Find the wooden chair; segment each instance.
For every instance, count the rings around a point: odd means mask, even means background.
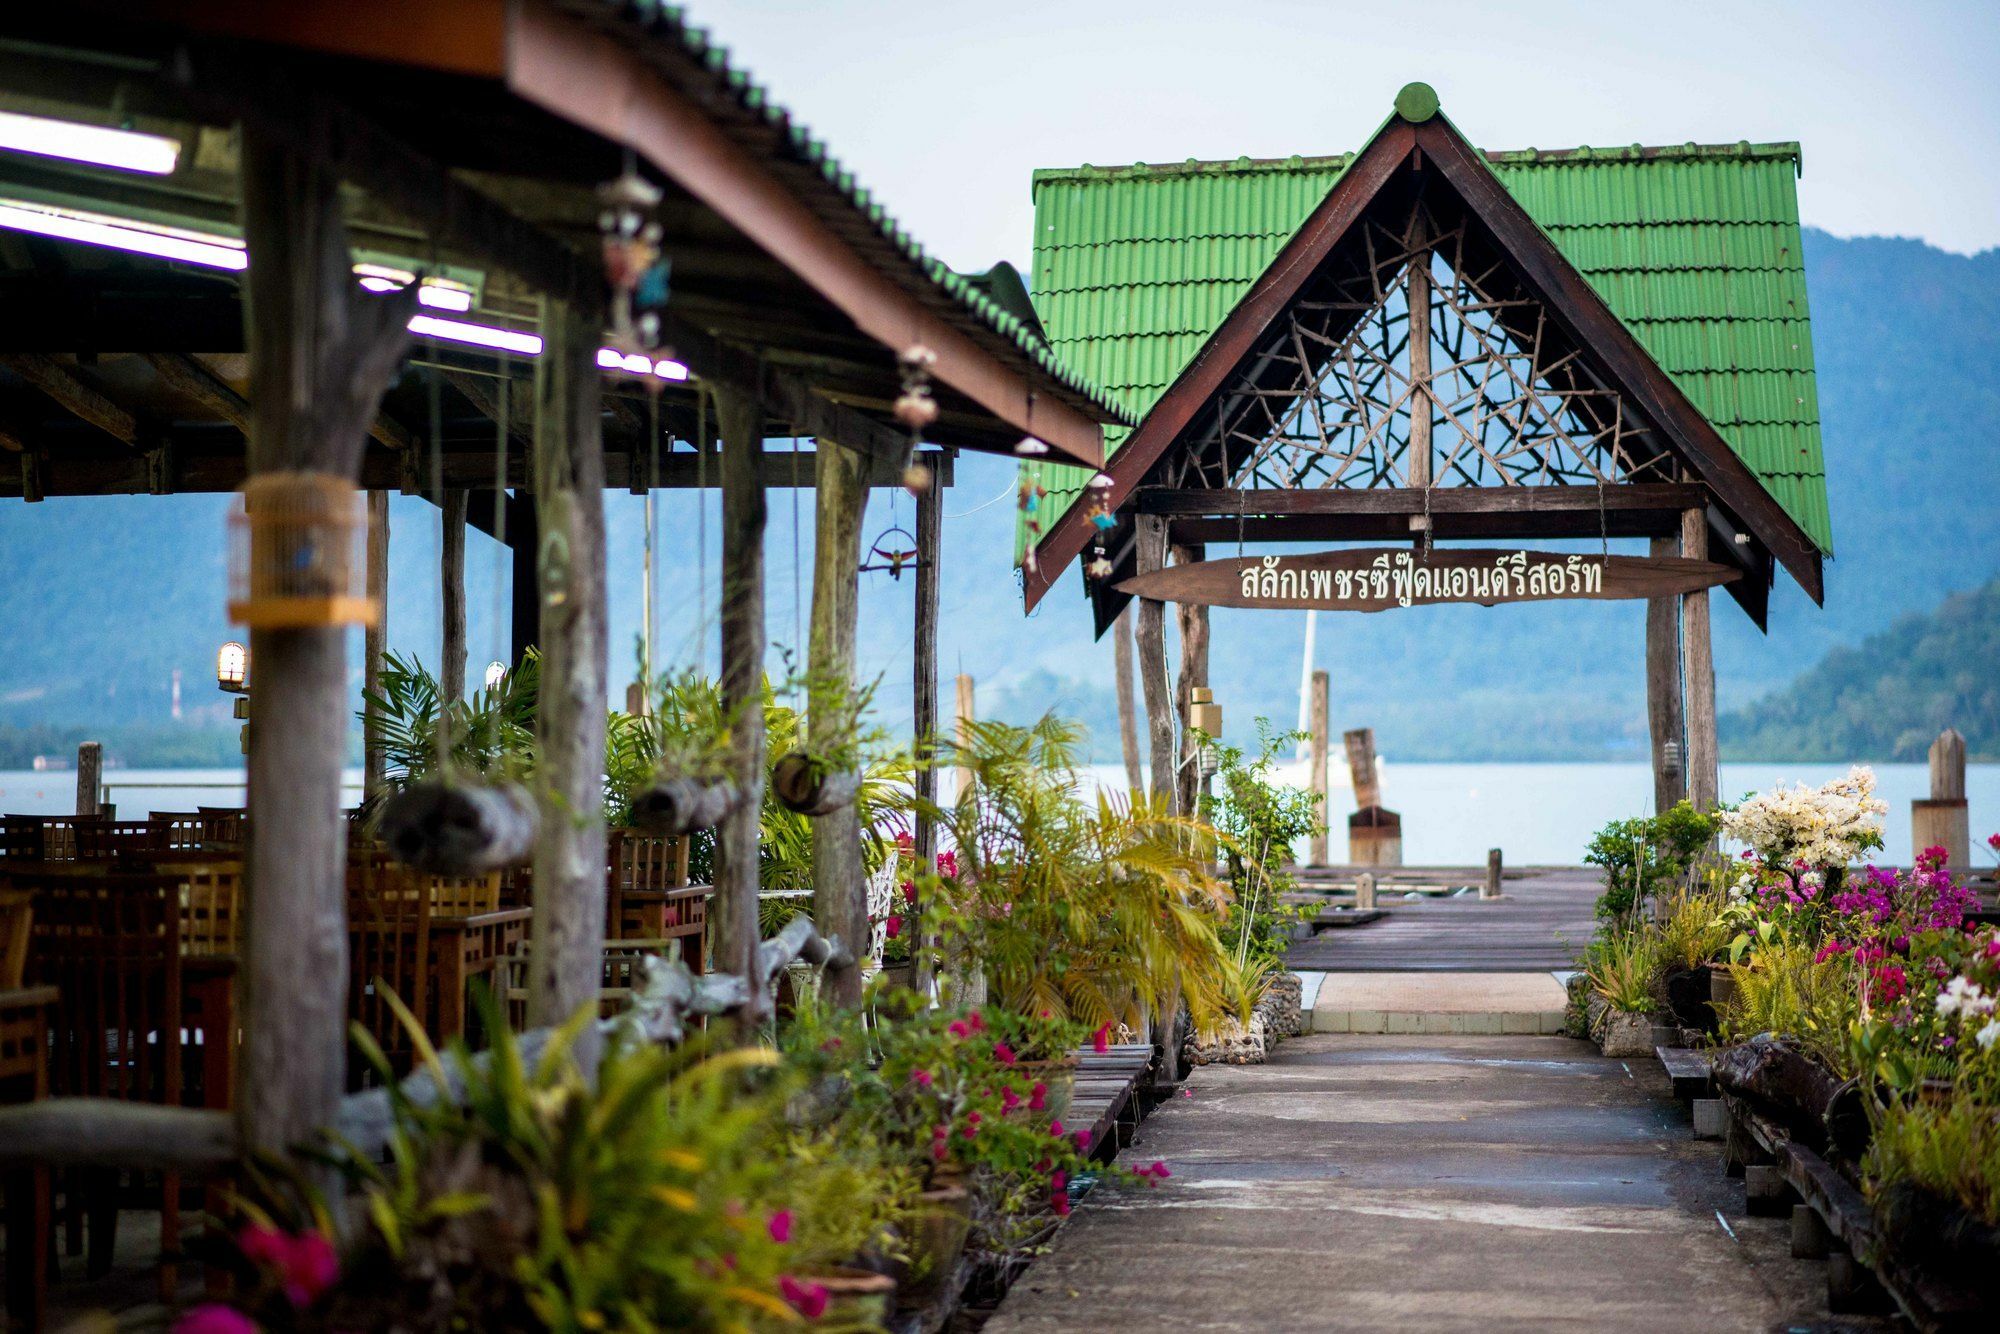
[[[12,886],[0,886],[0,993],[23,987],[33,912],[32,891]]]
[[[0,857],[34,862],[75,860],[77,856],[77,826],[100,823],[97,817],[22,815],[0,815]]]
[[[47,1283],[52,1258],[53,1204],[51,1172],[46,1165],[6,1171],[0,1185],[5,1196],[7,1247],[5,1259],[5,1313],[13,1329],[40,1330],[46,1315]],[[54,987],[22,988],[0,988],[0,1104],[34,1101],[49,1096],[49,1014],[59,997]]]
[[[156,826],[149,820],[126,821],[110,820],[78,820],[74,827],[75,855],[78,860],[87,860],[141,856],[166,850],[166,829]]]
[[[201,828],[201,848],[212,851],[241,851],[247,831],[247,816],[243,808],[221,808],[198,806],[196,812]]]
[[[629,1007],[635,989],[643,984],[645,960],[669,954],[675,942],[668,939],[611,939],[603,942],[599,1006],[600,1017],[609,1017]],[[520,947],[506,958],[500,971],[500,993],[506,1004],[510,1025],[517,1031],[525,1029],[529,982],[530,948],[524,940]]]
[[[153,812],[148,820],[157,831],[158,847],[167,852],[199,851],[203,849],[204,819],[197,813],[172,813]]]
[[[173,1105],[183,1104],[185,1059],[179,886],[172,876],[79,868],[74,871],[48,871],[36,877],[28,973],[31,984],[58,988],[63,1001],[53,1017],[49,1087],[57,1095],[101,1097]],[[120,1191],[117,1171],[94,1170],[76,1174],[89,1180],[70,1189],[72,1210],[86,1194],[91,1216],[89,1273],[97,1277],[110,1269]],[[166,1171],[159,1179],[162,1253],[159,1278],[162,1301],[170,1299],[175,1289],[180,1242],[180,1173]]]

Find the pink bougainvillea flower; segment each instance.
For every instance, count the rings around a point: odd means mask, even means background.
[[[1002,1090],[1002,1109],[1003,1113],[1011,1112],[1023,1102],[1020,1096],[1010,1087]]]
[[[808,1320],[817,1320],[825,1313],[829,1300],[828,1288],[817,1282],[801,1282],[789,1274],[779,1278],[779,1289],[784,1300]]]
[[[893,939],[900,937],[903,923],[902,918],[898,915],[890,915],[884,921],[886,938]]]
[[[959,875],[959,868],[955,852],[951,850],[946,850],[937,854],[935,861],[938,872],[946,877],[955,878]]]
[[[289,1254],[289,1240],[283,1233],[271,1228],[253,1225],[242,1230],[237,1239],[239,1249],[245,1258],[258,1266],[276,1269],[282,1268]]]
[[[251,1318],[228,1306],[218,1303],[206,1303],[192,1308],[182,1314],[172,1327],[173,1334],[257,1334],[259,1327]]]
[[[1013,1066],[1017,1060],[1016,1054],[1006,1042],[997,1042],[993,1050],[995,1059],[1005,1066]]]
[[[978,1126],[969,1121],[962,1128],[961,1133],[964,1138],[969,1141],[977,1137]]]
[[[919,1069],[912,1072],[912,1081],[921,1086],[927,1088],[933,1085],[934,1079],[930,1072],[926,1070]]]
[[[983,1032],[987,1029],[982,1016],[978,1010],[973,1010],[968,1013],[967,1020],[968,1025],[972,1032],[977,1033]]]
[[[1181,1089],[1179,1097],[1188,1098],[1192,1098],[1195,1092],[1191,1086],[1186,1086]]]
[[[915,908],[918,901],[916,884],[912,881],[905,881],[901,887],[905,901],[911,908]]]
[[[948,1025],[948,1031],[952,1036],[960,1038],[968,1037],[972,1031],[969,1026],[964,1020],[956,1020]]]
[[[1087,1128],[1076,1130],[1073,1135],[1079,1152],[1087,1152],[1093,1140],[1092,1132]]]
[[[934,1160],[941,1163],[947,1160],[950,1152],[945,1141],[940,1140],[933,1143],[931,1154]]]
[[[914,838],[912,833],[906,830],[898,833],[895,837],[895,842],[899,849],[908,850],[914,850]]]
[[[1053,1120],[1050,1125],[1049,1130],[1049,1134],[1059,1137],[1064,1133],[1064,1128],[1060,1120]]]
[[[1109,1036],[1111,1028],[1111,1023],[1107,1022],[1093,1034],[1093,1045],[1096,1053],[1103,1054],[1109,1051]]]
[[[1068,1179],[1066,1171],[1058,1169],[1052,1173],[1050,1179],[1052,1208],[1058,1216],[1067,1216],[1070,1211],[1070,1202],[1068,1194]]]
[[[1028,1107],[1030,1111],[1040,1111],[1045,1109],[1046,1085],[1038,1080],[1032,1087]]]
[[[789,1243],[793,1228],[793,1215],[789,1209],[780,1209],[771,1215],[767,1224],[768,1233],[773,1241],[782,1244]]]
[[[288,1256],[282,1270],[282,1287],[287,1298],[296,1308],[307,1306],[332,1287],[339,1274],[338,1256],[331,1242],[318,1231],[309,1231],[290,1239]]]

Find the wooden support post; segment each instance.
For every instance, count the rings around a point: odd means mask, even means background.
[[[975,680],[971,675],[961,673],[955,677],[955,739],[962,748],[969,740],[969,725],[976,720]],[[969,768],[962,764],[954,769],[955,785],[954,800],[960,799],[972,784],[972,774]]]
[[[1706,589],[1682,595],[1682,648],[1685,706],[1687,787],[1689,799],[1697,810],[1712,810],[1718,801],[1719,763],[1709,595]],[[1681,556],[1695,560],[1708,559],[1708,533],[1704,510],[1696,508],[1683,511],[1681,533]]]
[[[1433,482],[1432,438],[1434,400],[1431,387],[1432,373],[1430,351],[1431,253],[1426,244],[1424,224],[1420,216],[1412,226],[1411,243],[1414,252],[1407,271],[1408,339],[1408,361],[1411,386],[1409,397],[1410,424],[1407,451],[1407,484],[1413,488],[1428,488]],[[1428,516],[1412,516],[1412,528],[1417,528]]]
[[[913,727],[917,760],[915,786],[921,804],[937,802],[936,749],[939,687],[937,657],[943,484],[941,477],[916,497],[916,547],[913,673]],[[935,865],[937,834],[935,822],[920,808],[913,833],[914,851],[919,867],[927,871]],[[915,948],[917,990],[926,993],[930,982],[931,962],[927,950]],[[912,904],[912,918],[920,917],[923,904]]]
[[[97,816],[100,812],[100,792],[102,757],[102,743],[94,741],[86,741],[79,744],[76,765],[76,798],[75,813],[79,816]]]
[[[237,980],[242,1031],[235,1111],[245,1152],[281,1153],[314,1140],[334,1120],[344,1085],[348,983],[345,878],[347,836],[340,789],[349,704],[344,625],[251,630],[249,647],[256,680],[251,698],[247,788],[249,827],[245,863],[246,924]],[[248,473],[310,471],[355,479],[381,399],[403,358],[417,289],[376,296],[354,284],[328,118],[310,115],[304,132],[270,135],[247,123],[242,131],[242,214],[248,254],[245,311],[251,377]],[[322,1188],[335,1181],[324,1168],[301,1164]],[[342,1192],[327,1188],[326,1202],[339,1216]]]
[[[442,538],[440,552],[442,643],[439,679],[441,698],[448,702],[463,699],[465,694],[466,648],[465,532],[470,493],[463,489],[450,489],[443,494],[441,506]]]
[[[1932,744],[1929,750],[1930,797],[1912,801],[1913,849],[1920,853],[1932,847],[1944,847],[1948,868],[1970,869],[1970,834],[1965,782],[1966,748],[1962,734],[1947,727]]]
[[[1645,639],[1645,680],[1656,814],[1669,810],[1687,795],[1686,744],[1682,706],[1679,608],[1672,597],[1647,599]],[[1651,540],[1650,555],[1656,558],[1676,556],[1678,545],[1673,537],[1657,537]]]
[[[520,665],[530,650],[539,647],[541,632],[541,611],[537,571],[537,556],[540,545],[540,524],[534,505],[522,505],[509,511],[507,536],[512,558],[510,613],[512,664]],[[505,504],[505,496],[496,498],[496,504]],[[534,452],[531,448],[529,463],[532,468]]]
[[[843,699],[854,689],[855,644],[862,520],[867,497],[864,455],[822,436],[815,448],[816,489],[815,549],[808,662],[812,689]],[[855,958],[850,964],[826,969],[824,988],[833,1005],[859,1007],[864,987],[859,959],[866,955],[870,931],[858,804],[852,802],[830,813],[811,817],[815,924],[823,936],[835,937]],[[851,726],[854,720],[813,707],[807,717],[808,750],[821,751],[840,743],[839,729]]]
[[[386,650],[388,623],[389,494],[383,490],[372,490],[367,494],[366,581],[367,594],[376,607],[375,620],[364,629],[364,690],[369,696],[378,695]],[[381,796],[386,774],[386,754],[381,743],[376,710],[364,703],[364,798],[372,803]]]
[[[540,755],[536,789],[541,808],[534,858],[527,1021],[531,1027],[559,1025],[598,1003],[606,919],[606,834],[602,803],[607,717],[607,612],[601,381],[596,362],[601,323],[597,310],[551,299],[545,306],[544,353],[536,365],[536,444],[533,463],[539,535],[537,570],[542,652],[536,726]],[[574,1054],[585,1071],[593,1070],[601,1041],[594,1026],[583,1027]]]
[[[1486,868],[1486,874],[1480,897],[1487,900],[1498,900],[1502,895],[1503,867],[1503,849],[1495,848],[1489,850]]]
[[[1377,908],[1378,886],[1377,877],[1373,872],[1361,871],[1356,875],[1355,890],[1355,908],[1357,912],[1366,912],[1373,911]]]
[[[1147,723],[1150,764],[1150,793],[1154,801],[1163,803],[1169,811],[1176,810],[1176,764],[1175,719],[1166,658],[1164,602],[1140,598],[1136,623],[1137,658]],[[1166,521],[1159,516],[1141,515],[1137,521],[1137,572],[1141,575],[1163,569],[1166,555]]]
[[[763,447],[764,415],[762,402],[727,385],[712,384],[722,445],[720,467],[723,501],[722,597],[720,607],[721,695],[731,726],[730,772],[743,797],[717,828],[715,858],[716,971],[750,977],[758,942],[759,830],[765,780],[766,740],[762,707],[765,584],[764,551],[767,505],[760,464]],[[757,1021],[766,999],[755,995],[737,1018],[745,1029]]]
[[[1329,861],[1330,802],[1329,796],[1330,700],[1330,674],[1324,670],[1313,670],[1308,694],[1309,744],[1308,789],[1312,796],[1317,828],[1310,841],[1308,865],[1325,866]]]
[[[1175,703],[1181,738],[1177,772],[1177,807],[1183,814],[1194,815],[1199,811],[1198,799],[1201,784],[1195,741],[1190,727],[1193,690],[1209,686],[1209,608],[1203,605],[1180,603],[1176,607],[1180,646],[1180,670],[1175,683]],[[1177,545],[1171,549],[1174,564],[1195,564],[1205,559],[1202,545]]]
[[[1145,776],[1139,741],[1134,696],[1134,681],[1132,612],[1129,603],[1115,619],[1111,628],[1114,652],[1114,675],[1122,755],[1130,793],[1137,794],[1145,788]]]

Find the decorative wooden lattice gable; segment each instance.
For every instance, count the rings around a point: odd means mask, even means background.
[[[1774,554],[1816,598],[1827,529],[1794,197],[1795,146],[1480,155],[1416,85],[1368,147],[1351,158],[1128,169],[1123,204],[1058,172],[1038,174],[1037,298],[1055,345],[1149,417],[1114,456],[1104,497],[1119,515],[1109,554],[1125,555],[1130,514],[1142,504],[1175,516],[1179,540],[1408,537],[1415,513],[1439,536],[1634,535],[1668,530],[1675,505],[1709,505],[1718,554],[1751,574],[1730,589],[1761,622]],[[1025,570],[1029,606],[1092,539],[1078,471],[1041,467],[1035,567]],[[1097,593],[1101,623],[1123,601]]]

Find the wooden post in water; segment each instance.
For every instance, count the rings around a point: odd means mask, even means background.
[[[941,544],[942,486],[934,484],[916,497],[915,638],[913,656],[913,727],[918,763],[915,776],[916,795],[924,802],[937,802],[936,754],[939,686],[937,659]],[[914,822],[913,843],[918,867],[926,871],[935,866],[937,833],[934,821],[920,810]],[[915,947],[916,981],[920,994],[927,994],[932,969],[927,951]],[[919,919],[923,904],[911,904],[910,918]]]
[[[86,741],[79,744],[76,765],[76,793],[75,814],[80,817],[97,816],[100,812],[100,793],[102,758],[102,743],[94,741]]]
[[[809,655],[810,689],[835,700],[850,697],[854,687],[855,645],[862,519],[868,493],[863,474],[866,460],[861,454],[823,436],[816,441],[815,538]],[[824,984],[831,1003],[853,1009],[861,1004],[863,984],[859,959],[867,954],[870,932],[858,806],[851,803],[830,813],[811,817],[815,924],[823,935],[838,938],[857,960],[841,968],[827,967]],[[807,729],[807,751],[820,753],[845,740],[840,730],[853,727],[854,718],[809,706]]]
[[[1502,849],[1495,848],[1488,851],[1485,880],[1482,887],[1480,897],[1487,900],[1498,900],[1502,895],[1503,863]]]
[[[1344,739],[1357,810],[1348,820],[1350,862],[1354,864],[1392,867],[1402,865],[1400,815],[1382,806],[1372,728],[1346,731]]]
[[[1947,727],[1929,747],[1930,798],[1912,801],[1913,849],[1919,853],[1933,846],[1946,849],[1946,866],[1966,870],[1971,864],[1968,808],[1965,788],[1966,750],[1963,735]]]
[[[1682,705],[1679,607],[1673,597],[1647,599],[1645,638],[1645,681],[1656,815],[1669,809],[1687,796],[1686,748]],[[1675,538],[1659,537],[1652,539],[1649,554],[1655,558],[1675,556],[1679,547]]]
[[[244,869],[247,916],[237,978],[242,1037],[235,1117],[245,1152],[283,1154],[333,1123],[344,1087],[348,978],[345,885],[346,827],[340,800],[348,705],[345,625],[250,629],[249,649],[256,679],[250,707],[247,788],[249,826]],[[251,379],[248,475],[303,471],[352,479],[358,475],[367,433],[406,349],[417,288],[376,296],[355,284],[328,119],[316,116],[305,133],[276,137],[246,123],[242,132],[242,215],[248,256],[245,317]],[[323,1189],[335,1185],[326,1169],[300,1164]],[[328,1207],[341,1214],[341,1191],[326,1189]]]
[[[1191,817],[1199,812],[1200,774],[1196,759],[1197,745],[1191,728],[1193,691],[1209,686],[1209,608],[1203,604],[1179,603],[1176,608],[1180,645],[1180,669],[1175,685],[1175,703],[1181,738],[1177,767],[1177,809]],[[1202,545],[1175,545],[1171,548],[1174,564],[1197,564],[1205,558]]]
[[[602,802],[607,703],[607,613],[601,377],[596,362],[601,327],[599,311],[552,299],[546,303],[543,354],[536,366],[534,477],[540,539],[538,566],[541,661],[536,728],[540,754],[537,788],[541,809],[534,856],[527,1023],[532,1027],[562,1024],[587,1007],[594,1014],[601,982],[606,909],[606,833]],[[600,1042],[595,1025],[586,1024],[574,1052],[583,1069],[593,1070]]]
[[[1137,660],[1147,721],[1151,794],[1155,801],[1165,801],[1169,810],[1176,809],[1174,711],[1166,659],[1164,602],[1140,598],[1136,623]],[[1137,520],[1137,573],[1144,574],[1163,569],[1166,555],[1165,519],[1161,516],[1140,515]]]
[[[764,555],[767,504],[762,475],[764,408],[759,398],[719,383],[712,385],[722,446],[720,465],[723,503],[720,689],[724,708],[731,722],[730,776],[741,790],[741,800],[717,829],[715,855],[716,971],[751,976],[758,939],[759,835],[765,776],[766,739],[762,707],[765,578]],[[738,1018],[746,1028],[762,1013],[764,997],[754,997]]]
[[[439,674],[440,694],[444,702],[461,700],[465,694],[466,640],[465,537],[470,492],[463,489],[449,489],[441,499],[442,536],[440,554],[442,645]]]
[[[1129,603],[1115,619],[1111,628],[1114,652],[1114,677],[1122,754],[1129,790],[1135,795],[1145,787],[1145,776],[1138,735],[1134,697],[1134,681],[1132,612]]]
[[[1330,674],[1324,670],[1313,670],[1308,697],[1309,737],[1308,785],[1318,826],[1310,841],[1308,865],[1322,867],[1329,863],[1329,836],[1331,817],[1329,793],[1330,733]]]
[[[367,595],[376,606],[376,619],[364,630],[364,689],[369,696],[379,692],[386,650],[388,619],[389,492],[373,489],[367,493],[366,581]],[[386,781],[386,756],[379,733],[379,725],[374,707],[364,703],[364,798],[372,802],[379,796]]]
[[[1681,641],[1685,703],[1687,793],[1696,810],[1711,811],[1719,800],[1719,763],[1709,595],[1706,589],[1682,595]],[[1681,556],[1695,560],[1708,559],[1708,531],[1704,510],[1695,508],[1682,512]]]

